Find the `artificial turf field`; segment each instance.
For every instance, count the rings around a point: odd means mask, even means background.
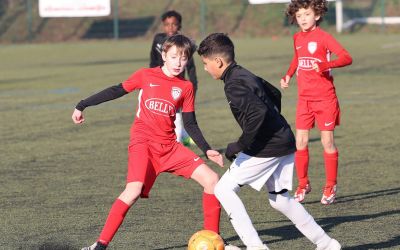
[[[137,94],[129,94],[119,99],[85,110],[86,120],[82,126],[74,125],[70,117],[74,107],[78,101],[104,88],[123,81],[134,71],[148,65],[150,41],[137,40],[95,41],[61,44],[0,45],[0,127],[0,249],[78,249],[95,241],[103,225],[112,203],[124,188],[127,160],[127,147],[130,127],[134,117]],[[340,153],[338,195],[337,202],[330,206],[323,206],[319,202],[325,177],[320,139],[317,131],[313,130],[310,140],[311,159],[309,172],[313,190],[307,197],[304,205],[326,231],[341,242],[344,249],[400,249],[400,131],[400,89],[398,80],[400,76],[400,35],[360,34],[335,36],[353,55],[353,66],[334,70],[335,83],[342,111],[342,125],[334,132]],[[152,190],[150,199],[141,199],[132,207],[109,249],[185,249],[189,237],[202,227],[201,200],[201,188],[197,183],[167,174],[161,174]],[[239,137],[240,131],[230,112],[223,93],[223,83],[212,79],[203,69],[199,57],[195,54],[199,83],[199,88],[196,102],[198,122],[205,136],[213,147],[221,149]],[[264,191],[260,193],[244,186],[240,194],[261,237],[273,249],[315,249],[314,245],[299,233],[290,221],[270,207]],[[291,37],[281,37],[274,39],[234,39],[238,63],[278,86],[280,77],[286,72],[293,52]],[[283,92],[283,113],[294,129],[296,86],[292,79],[292,87]],[[223,211],[221,221],[221,235],[236,245],[241,244]],[[223,170],[210,162],[211,167],[222,174]]]

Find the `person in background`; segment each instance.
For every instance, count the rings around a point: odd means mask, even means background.
[[[175,35],[179,33],[182,27],[182,18],[181,14],[174,10],[171,10],[164,13],[161,17],[163,28],[164,33],[158,33],[154,36],[151,48],[150,55],[150,67],[161,67],[164,63],[161,54],[162,50],[162,46],[166,39],[171,36]],[[195,143],[187,133],[183,126],[182,117],[181,111],[176,114],[175,127],[175,132],[177,136],[177,141],[182,142],[185,146],[189,146]],[[191,57],[188,62],[185,69],[181,74],[184,76],[186,71],[190,81],[193,85],[195,94],[197,90],[198,81],[196,73],[196,69],[193,57]],[[197,50],[196,49],[196,45],[192,40],[193,51]]]
[[[332,69],[352,64],[352,59],[349,53],[336,40],[333,36],[323,30],[319,26],[324,15],[327,11],[327,0],[292,0],[285,11],[291,23],[297,23],[300,29],[293,37],[294,43],[294,55],[289,68],[280,83],[282,89],[288,88],[291,77],[296,73],[298,89],[298,99],[296,115],[296,145],[295,162],[298,184],[294,196],[297,201],[302,202],[307,194],[312,190],[308,176],[309,158],[308,144],[310,131],[316,122],[321,134],[321,141],[324,149],[323,156],[325,163],[326,181],[320,203],[327,205],[331,204],[335,201],[337,189],[337,178],[339,153],[334,141],[334,128],[340,124],[340,110],[338,100],[333,82]],[[331,53],[336,55],[337,59],[331,60]]]

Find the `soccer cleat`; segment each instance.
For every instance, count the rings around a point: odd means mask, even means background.
[[[107,245],[105,245],[99,242],[95,242],[95,243],[88,247],[85,247],[80,250],[105,250],[107,247]]]
[[[195,144],[192,138],[188,136],[186,138],[185,136],[182,140],[183,145],[187,147],[191,147],[190,146]]]
[[[255,246],[255,247],[253,246],[247,247],[247,250],[271,250],[266,246],[268,245],[264,244],[261,246]]]
[[[224,239],[223,238],[224,244],[224,249],[227,250],[241,250],[240,248],[231,244],[227,241]]]
[[[333,187],[326,186],[324,189],[323,195],[321,199],[321,203],[325,205],[327,205],[331,204],[335,201],[336,195],[336,189],[337,191],[336,185],[332,186]]]
[[[295,200],[299,202],[301,202],[305,199],[305,195],[309,193],[310,191],[311,193],[311,188],[310,184],[308,184],[304,187],[300,187],[300,185],[295,192],[294,197]]]
[[[230,244],[226,245],[224,247],[225,250],[242,250],[238,247]]]
[[[333,239],[331,239],[328,245],[328,246],[322,248],[318,247],[317,246],[316,250],[339,250],[341,249],[341,245],[340,244],[337,240]]]

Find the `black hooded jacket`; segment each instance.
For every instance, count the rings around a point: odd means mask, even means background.
[[[288,123],[271,100],[267,93],[266,87],[261,78],[258,77],[249,71],[233,62],[226,69],[220,78],[225,82],[224,90],[233,115],[240,126],[242,130],[242,134],[238,140],[237,143],[245,154],[256,157],[280,157],[295,152],[295,138]]]

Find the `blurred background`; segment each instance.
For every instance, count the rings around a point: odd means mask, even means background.
[[[0,43],[57,42],[75,41],[85,39],[151,39],[153,35],[161,29],[160,17],[163,12],[173,9],[181,13],[183,17],[183,33],[195,39],[199,40],[210,32],[225,32],[234,37],[257,37],[289,35],[295,31],[296,27],[289,25],[284,14],[285,3],[255,4],[250,4],[248,0],[150,0],[115,0],[99,1],[108,3],[110,9],[108,15],[97,17],[48,17],[39,11],[39,5],[58,1],[32,0],[0,0]],[[336,21],[340,12],[343,22],[341,32],[346,33],[367,32],[400,33],[400,0],[343,0],[329,2],[329,11],[321,27],[330,31],[337,31]],[[341,11],[337,12],[337,2],[341,3]],[[259,2],[280,2],[272,0]]]

